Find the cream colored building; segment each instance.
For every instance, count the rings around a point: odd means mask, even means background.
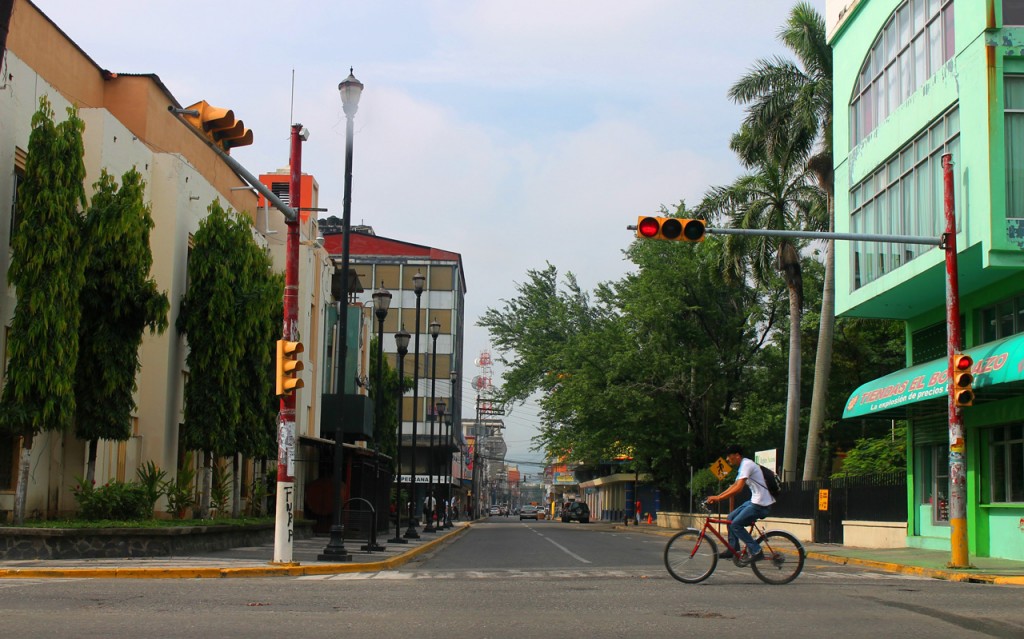
[[[163,335],[145,335],[140,352],[142,367],[138,376],[133,438],[125,442],[101,442],[97,459],[96,481],[134,478],[136,468],[150,460],[173,474],[178,458],[178,431],[182,416],[183,386],[188,374],[185,364],[187,344],[174,328],[185,287],[190,241],[214,198],[254,219],[256,242],[270,249],[276,269],[284,271],[284,215],[271,208],[268,215],[257,209],[257,197],[225,162],[167,108],[182,106],[155,74],[112,73],[95,63],[29,0],[15,0],[0,81],[0,225],[0,281],[6,282],[10,259],[11,206],[28,144],[31,119],[42,95],[48,96],[58,121],[65,119],[66,107],[76,105],[86,126],[84,136],[87,196],[103,168],[117,178],[134,166],[143,176],[155,226],[151,234],[153,261],[152,275],[170,300],[170,327]],[[54,517],[76,509],[71,490],[75,477],[84,474],[85,443],[68,434],[43,433],[34,440],[25,516]],[[308,337],[305,357],[318,352],[320,321],[329,302],[331,266],[326,253],[309,242],[300,250],[300,334]],[[305,361],[304,388],[298,392],[297,433],[315,435],[321,372],[313,361]],[[13,508],[19,439],[0,440],[0,512]],[[7,335],[17,303],[14,290],[5,286],[0,294],[0,318],[6,328],[0,338],[0,352],[7,353]],[[315,216],[302,226],[303,238],[315,238]],[[230,105],[243,118],[246,105]],[[235,156],[244,161],[245,149],[236,149]],[[186,96],[188,105],[204,96]],[[128,57],[114,64],[132,63]]]

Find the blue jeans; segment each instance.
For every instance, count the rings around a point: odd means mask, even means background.
[[[728,519],[732,522],[728,527],[729,531],[728,540],[730,545],[738,551],[742,551],[737,540],[743,541],[750,555],[755,554],[761,550],[747,529],[751,523],[768,515],[771,508],[746,501],[729,514]]]

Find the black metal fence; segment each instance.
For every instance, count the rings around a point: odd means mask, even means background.
[[[790,482],[785,484],[772,509],[771,516],[814,520],[814,541],[822,543],[843,543],[842,520],[852,520],[898,522],[907,520],[907,476],[903,471],[865,476],[839,476],[813,481]]]

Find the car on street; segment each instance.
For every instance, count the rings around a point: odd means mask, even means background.
[[[590,511],[589,507],[585,502],[570,502],[563,508],[561,516],[561,522],[566,523],[573,521],[577,521],[581,523],[589,523],[590,515]]]
[[[501,510],[499,506],[495,505],[493,505],[489,507],[488,514],[490,516],[496,516],[501,514]]]
[[[520,508],[519,515],[520,520],[527,519],[527,518],[536,520],[540,518],[539,517],[538,508],[534,506],[530,505],[525,505]]]

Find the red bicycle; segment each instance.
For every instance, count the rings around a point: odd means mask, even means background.
[[[730,520],[713,516],[706,501],[699,505],[705,514],[703,527],[699,530],[691,528],[676,534],[668,542],[664,551],[664,562],[669,573],[679,581],[692,584],[704,581],[715,571],[718,561],[718,548],[713,537],[732,553],[732,560],[738,567],[749,565],[757,577],[768,584],[778,585],[790,583],[801,573],[805,560],[805,550],[797,538],[788,532],[779,530],[765,530],[755,522],[749,527],[751,533],[763,550],[764,559],[746,564],[746,550],[741,551],[731,546],[712,524],[730,524]]]

